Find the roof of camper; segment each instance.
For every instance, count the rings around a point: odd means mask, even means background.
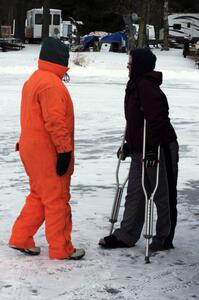
[[[33,9],[26,11],[29,12],[33,12],[38,13],[36,12],[40,13],[43,12],[43,8],[33,8]],[[50,9],[51,14],[52,12],[61,13],[61,10],[59,9]]]
[[[169,18],[174,17],[172,18],[177,17],[194,17],[199,18],[199,13],[173,13],[168,15]]]

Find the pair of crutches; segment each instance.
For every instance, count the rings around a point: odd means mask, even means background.
[[[149,242],[153,235],[153,218],[154,196],[156,192],[158,186],[159,180],[159,171],[160,149],[160,145],[158,148],[158,159],[156,169],[156,178],[154,190],[151,193],[150,197],[148,197],[145,185],[145,160],[146,138],[146,121],[144,118],[143,141],[142,166],[142,186],[145,197],[145,232],[144,236],[146,240],[145,255],[145,261],[146,263],[150,263],[149,252]],[[109,220],[111,224],[110,233],[111,234],[112,234],[114,226],[114,225],[117,221],[123,193],[124,188],[128,180],[129,175],[129,171],[127,176],[124,180],[123,183],[120,183],[119,178],[119,170],[121,162],[123,146],[125,141],[126,131],[127,125],[125,128],[121,146],[121,149],[116,169],[116,190],[110,218]]]

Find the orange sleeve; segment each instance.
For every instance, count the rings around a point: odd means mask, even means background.
[[[44,124],[45,128],[50,135],[52,141],[55,146],[58,153],[69,152],[73,150],[73,130],[74,126],[73,124],[74,120],[73,111],[73,107],[72,102],[70,96],[67,92],[63,96],[63,91],[60,91],[55,88],[50,88],[43,91],[39,94],[39,100],[41,107]]]

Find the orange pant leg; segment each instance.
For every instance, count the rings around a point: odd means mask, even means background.
[[[41,201],[41,200],[33,188],[30,180],[30,194],[27,196],[25,205],[24,206],[16,220],[12,229],[12,233],[9,242],[10,245],[13,245],[20,248],[31,248],[35,246],[35,243],[33,237],[37,231],[44,221],[44,207]]]
[[[43,203],[45,207],[45,224],[46,238],[48,242],[49,246],[49,255],[51,258],[55,258],[59,259],[68,257],[74,252],[74,248],[71,241],[72,221],[71,210],[69,202],[70,198],[70,191],[69,193],[70,185],[70,176],[57,177],[57,182],[55,187],[53,179],[45,180],[45,187],[47,186],[49,188],[45,188],[42,199]]]

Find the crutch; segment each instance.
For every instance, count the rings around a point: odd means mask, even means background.
[[[146,140],[146,119],[144,119],[143,139],[143,145],[142,164],[142,187],[144,192],[145,198],[145,232],[144,236],[146,240],[145,257],[145,261],[146,263],[150,263],[149,252],[149,242],[153,235],[153,216],[154,200],[154,196],[156,192],[158,186],[159,180],[159,170],[160,150],[160,146],[158,146],[158,159],[156,169],[156,178],[154,190],[151,193],[150,197],[148,197],[145,186],[145,180],[144,182],[145,174],[145,160]]]
[[[109,220],[110,224],[111,223],[110,233],[111,235],[113,231],[114,225],[117,221],[118,216],[121,203],[122,196],[124,188],[128,180],[129,175],[129,171],[128,174],[121,185],[121,183],[119,181],[119,171],[122,155],[123,145],[124,145],[126,133],[127,125],[126,125],[121,145],[121,149],[116,169],[116,190],[113,204],[112,209],[111,216]]]

